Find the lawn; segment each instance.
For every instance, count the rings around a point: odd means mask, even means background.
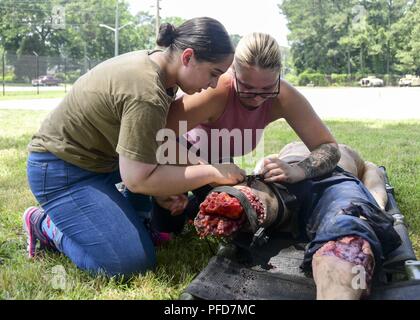
[[[66,94],[64,90],[64,89],[59,91],[44,89],[40,88],[40,91],[38,95],[35,87],[32,91],[6,91],[5,95],[4,96],[2,92],[0,87],[0,102],[2,101],[13,100],[23,100],[42,99],[59,98],[63,98]],[[68,87],[67,92],[69,91],[70,87]]]
[[[25,164],[27,154],[26,147],[32,135],[48,111],[22,111],[0,110],[0,299],[176,299],[199,271],[206,265],[212,254],[210,249],[218,246],[215,240],[208,242],[196,238],[194,231],[190,228],[158,251],[158,266],[156,270],[124,282],[115,278],[93,277],[79,270],[64,256],[52,253],[45,253],[33,260],[26,259],[26,239],[21,226],[21,215],[25,208],[36,203],[27,186]],[[350,145],[358,150],[363,157],[378,164],[386,166],[391,183],[395,187],[397,201],[409,224],[412,239],[418,256],[420,252],[420,194],[420,121],[360,121],[334,120],[325,122],[339,141]],[[265,153],[276,153],[285,144],[296,139],[296,135],[284,122],[280,121],[270,125],[265,134]],[[65,287],[59,288],[54,285],[54,272],[56,266],[63,266],[66,273]]]

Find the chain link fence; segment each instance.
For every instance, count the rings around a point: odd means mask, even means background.
[[[4,96],[8,94],[12,95],[23,92],[27,94],[38,94],[49,91],[59,91],[66,92],[69,88],[77,79],[102,61],[89,59],[88,57],[79,60],[55,56],[38,56],[34,51],[34,55],[20,55],[4,53],[0,56],[1,60],[1,69],[0,78],[2,89],[0,95]],[[404,81],[400,81],[405,75],[384,75],[370,76],[362,74],[355,74],[351,75],[343,74],[336,74],[328,75],[317,73],[310,73],[305,71],[299,75],[294,75],[291,73],[283,74],[284,78],[294,85],[299,86],[391,86],[406,85]],[[409,81],[408,86],[420,86],[420,80],[418,77]],[[375,77],[380,80],[374,80]]]
[[[78,78],[101,62],[101,61],[86,58],[79,60],[55,56],[38,56],[34,51],[34,55],[20,55],[5,53],[1,54],[1,70],[0,77],[2,85],[2,95],[7,95],[8,93],[24,91],[27,92],[39,93],[45,91],[60,91],[67,92],[69,86],[75,82]]]

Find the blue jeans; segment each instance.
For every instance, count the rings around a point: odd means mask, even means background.
[[[130,276],[137,273],[141,273],[154,268],[156,261],[155,251],[149,230],[145,224],[151,209],[151,201],[149,196],[135,194],[128,192],[120,193],[114,184],[121,182],[120,171],[109,173],[96,173],[82,169],[58,158],[50,153],[35,153],[31,152],[27,164],[27,174],[30,188],[39,203],[46,212],[60,232],[61,236],[57,244],[58,249],[66,255],[78,268],[94,273],[104,273],[109,276],[118,275]]]
[[[371,246],[376,262],[376,266],[381,266],[385,257],[400,245],[401,240],[393,227],[394,218],[380,209],[372,195],[358,178],[338,167],[333,172],[320,177],[309,179],[293,184],[285,184],[290,192],[296,196],[301,206],[298,212],[301,231],[310,242],[306,250],[302,268],[309,271],[311,267],[312,256],[327,242],[351,235],[360,237],[368,241]]]

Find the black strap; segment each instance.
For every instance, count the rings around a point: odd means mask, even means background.
[[[209,192],[225,192],[228,194],[237,198],[243,207],[251,227],[251,229],[254,235],[251,246],[261,245],[269,240],[265,232],[269,229],[272,230],[283,223],[285,218],[286,217],[290,216],[289,211],[296,209],[298,205],[296,196],[292,194],[288,191],[287,187],[281,184],[273,182],[269,183],[264,181],[262,176],[256,175],[247,176],[247,185],[249,186],[253,180],[259,180],[267,185],[273,192],[278,200],[279,210],[276,220],[273,224],[267,227],[258,227],[259,224],[257,214],[247,198],[242,192],[235,188],[228,186],[221,186],[213,189]]]
[[[224,192],[238,199],[242,206],[247,216],[253,233],[257,232],[258,226],[258,218],[256,213],[254,209],[246,196],[242,192],[235,188],[227,186],[221,186],[215,188],[210,191],[213,192]]]
[[[283,201],[284,205],[289,209],[294,210],[298,205],[297,201],[297,197],[288,190],[287,187],[281,184],[273,182],[269,183],[266,183],[273,191],[277,197],[279,201]]]
[[[289,192],[286,186],[275,182],[266,182],[263,175],[248,175],[247,178],[247,185],[249,186],[255,179],[267,185],[272,191],[276,197],[278,202],[279,210],[276,221],[270,227],[274,228],[282,223],[286,214],[290,210],[295,210],[298,204],[296,196]]]

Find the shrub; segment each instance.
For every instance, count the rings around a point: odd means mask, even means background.
[[[299,77],[297,75],[290,73],[286,75],[285,78],[286,81],[295,86],[299,85]]]
[[[66,83],[74,83],[82,74],[80,70],[76,70],[74,71],[68,71],[66,74]]]
[[[6,72],[5,74],[4,81],[7,83],[12,83],[16,81],[16,78],[14,73],[12,72]],[[0,75],[1,79],[2,82],[2,75]]]
[[[331,73],[331,82],[333,85],[344,86],[350,85],[350,78],[348,74],[337,74],[333,73],[332,75]]]
[[[61,72],[58,72],[54,74],[55,77],[63,81],[67,80],[66,79],[65,73]]]
[[[324,74],[313,72],[315,73],[312,73],[307,70],[304,71],[304,72],[299,75],[299,85],[304,86],[305,86],[311,83],[312,84],[316,86],[325,86],[329,85]]]
[[[384,80],[384,84],[387,86],[398,86],[399,79],[402,77],[394,75],[386,74],[384,74],[382,79]]]

